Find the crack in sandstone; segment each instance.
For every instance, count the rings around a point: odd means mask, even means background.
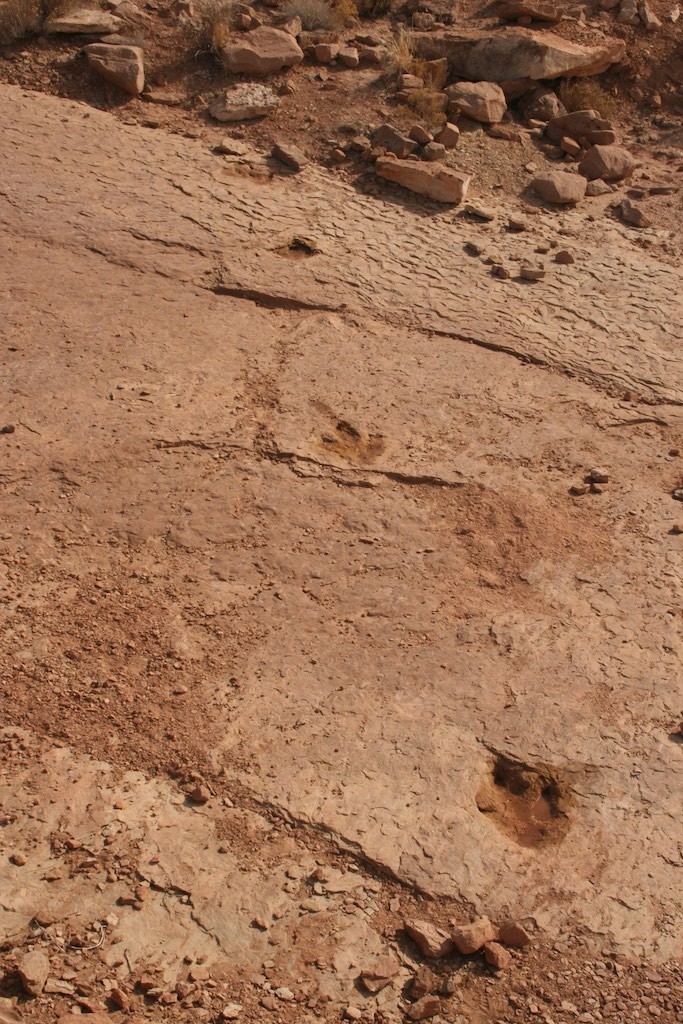
[[[211,442],[189,439],[179,439],[175,441],[159,439],[154,443],[157,450],[171,450],[181,448],[195,448],[201,451],[237,451],[260,458],[265,461],[288,464],[296,473],[296,463],[310,464],[332,472],[378,476],[400,484],[414,486],[430,486],[454,489],[463,487],[472,481],[447,479],[434,474],[413,474],[385,468],[355,466],[343,467],[292,451],[281,450],[277,446],[258,448],[230,442]],[[334,482],[348,486],[368,486],[367,483],[346,480],[333,477]]]

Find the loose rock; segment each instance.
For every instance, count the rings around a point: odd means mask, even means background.
[[[379,176],[417,193],[440,202],[458,204],[465,198],[471,177],[463,172],[451,169],[440,164],[433,165],[381,156],[375,166]]]
[[[628,150],[623,147],[612,145],[593,145],[579,163],[578,167],[579,173],[590,180],[601,179],[607,182],[621,180],[631,175],[637,166],[637,162]]]
[[[308,159],[298,146],[291,144],[277,142],[272,148],[272,156],[279,160],[287,166],[295,171],[299,171],[309,163]]]
[[[436,141],[445,146],[448,150],[456,147],[460,138],[460,131],[457,126],[449,122],[447,122],[442,130],[436,137]]]
[[[586,190],[586,180],[582,175],[559,171],[553,171],[537,176],[532,183],[532,187],[538,196],[548,202],[561,205],[579,202],[584,197]]]
[[[431,161],[443,160],[446,154],[446,148],[443,144],[436,142],[431,142],[424,146],[422,154],[426,160]]]
[[[292,35],[281,29],[268,26],[262,26],[239,37],[233,37],[221,48],[220,55],[224,66],[233,73],[244,73],[260,76],[273,74],[285,68],[291,67],[303,61],[303,52]]]
[[[279,104],[280,100],[272,88],[258,84],[245,82],[237,85],[227,90],[209,106],[209,114],[217,120],[225,122],[234,122],[253,119],[265,116],[274,110]]]
[[[498,942],[493,941],[484,944],[484,958],[487,964],[497,970],[504,970],[512,963],[512,955]]]
[[[24,955],[20,961],[18,969],[23,988],[29,996],[36,997],[43,991],[49,975],[50,965],[48,957],[42,952],[37,949]]]
[[[404,929],[415,942],[423,955],[431,959],[437,959],[448,955],[453,949],[453,942],[445,931],[424,920],[418,919],[404,920]]]
[[[521,924],[517,922],[511,922],[501,927],[499,931],[499,940],[505,944],[512,947],[521,948],[525,947],[531,943],[531,936]]]
[[[84,48],[89,67],[103,78],[131,95],[140,95],[144,89],[145,77],[143,59],[143,51],[140,47],[97,43],[89,45]]]
[[[389,124],[385,123],[375,130],[372,135],[372,140],[373,146],[381,148],[390,153],[402,159],[413,153],[416,148],[417,144],[413,139],[401,133],[400,131]]]
[[[406,1016],[413,1021],[420,1021],[435,1016],[441,1012],[441,1002],[437,995],[426,995],[413,1004],[407,1011]]]
[[[484,947],[486,943],[497,940],[498,930],[488,917],[482,917],[469,924],[454,927],[451,934],[456,950],[463,955],[474,954]]]
[[[501,121],[507,107],[505,96],[501,87],[495,82],[462,82],[448,87],[445,92],[449,99],[449,110],[459,112],[481,123],[492,124]]]
[[[651,221],[640,206],[635,203],[628,198],[624,198],[619,208],[622,220],[627,224],[636,227],[643,228],[651,226]]]

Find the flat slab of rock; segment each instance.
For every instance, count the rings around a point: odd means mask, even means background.
[[[300,148],[292,144],[281,142],[276,142],[273,146],[271,155],[290,168],[295,171],[299,171],[308,164],[308,159]]]
[[[48,34],[75,34],[98,35],[116,32],[123,23],[121,19],[111,14],[98,10],[84,9],[73,11],[68,14],[49,19],[44,26],[44,32]]]
[[[224,66],[233,73],[244,73],[261,76],[277,73],[284,68],[292,67],[303,60],[304,53],[293,36],[287,31],[267,26],[261,26],[230,41],[221,49],[220,54]]]
[[[279,98],[272,88],[256,83],[241,83],[226,91],[209,105],[209,114],[217,120],[225,122],[235,122],[253,119],[266,116],[279,106]]]
[[[622,180],[632,174],[637,165],[637,161],[628,150],[621,146],[611,145],[606,146],[594,145],[588,151],[578,165],[579,173],[590,180],[601,179],[606,182]]]
[[[139,47],[123,45],[112,45],[100,43],[96,43],[84,47],[89,67],[102,78],[120,88],[131,95],[140,95],[144,89],[145,79],[143,55],[143,50]]]
[[[532,183],[532,187],[538,196],[547,202],[558,204],[569,204],[578,202],[585,196],[586,188],[586,180],[582,175],[559,171],[551,171],[535,178]]]
[[[507,109],[505,95],[501,87],[493,82],[482,81],[474,83],[463,82],[447,87],[446,92],[450,102],[448,110],[459,112],[476,121],[488,124],[500,122]]]
[[[450,65],[457,76],[477,81],[499,82],[517,79],[543,80],[572,75],[591,75],[600,74],[624,56],[626,46],[622,40],[610,40],[600,46],[586,47],[570,42],[553,33],[511,29],[501,32],[449,30],[440,32],[414,33],[413,38],[416,51],[421,57],[430,58],[447,57]]]
[[[416,193],[440,202],[458,204],[466,197],[471,176],[459,171],[437,164],[417,163],[413,161],[401,160],[391,157],[380,157],[374,165],[379,176],[402,186]]]

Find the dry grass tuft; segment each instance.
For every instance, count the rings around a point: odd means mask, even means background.
[[[0,45],[8,45],[31,33],[37,32],[42,24],[42,12],[39,0],[6,0],[6,2],[0,2]]]
[[[228,40],[231,31],[233,14],[233,5],[232,0],[203,0],[197,7],[196,12],[193,18],[185,23],[185,29],[193,47],[197,52],[210,53],[216,55]]]
[[[402,73],[414,73],[415,61],[415,55],[413,39],[412,35],[401,26],[398,31],[388,43],[385,59],[385,67],[388,77],[395,77]]]
[[[425,123],[429,129],[441,128],[446,122],[446,116],[443,110],[443,101],[440,93],[426,88],[412,91],[407,101],[409,106]]]
[[[382,17],[391,11],[394,6],[394,0],[356,0],[356,4],[360,17],[374,19]]]
[[[558,90],[558,96],[569,112],[588,109],[597,110],[603,118],[610,119],[618,114],[618,104],[616,98],[606,90],[600,81],[596,78],[587,77],[563,80]]]
[[[332,31],[337,30],[343,22],[339,10],[325,0],[289,0],[281,9],[282,13],[289,19],[297,17],[301,19],[303,29],[307,31],[321,30]]]

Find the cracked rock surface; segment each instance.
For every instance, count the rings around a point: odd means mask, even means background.
[[[681,872],[681,537],[672,531],[683,470],[680,271],[630,244],[626,228],[563,211],[535,219],[531,233],[482,236],[507,263],[528,258],[532,242],[569,233],[574,259],[533,284],[496,278],[467,248],[488,229],[413,199],[405,205],[363,196],[310,165],[291,183],[237,175],[190,140],[127,127],[79,105],[4,86],[0,91],[2,374],[9,385],[0,440],[2,581],[0,694],[6,755],[0,782],[0,934],[5,941],[31,943],[47,928],[62,948],[77,931],[120,982],[153,966],[151,989],[184,1000],[183,957],[208,966],[227,984],[225,1004],[249,998],[238,987],[263,970],[254,1020],[305,1002],[309,1013],[336,1020],[357,997],[356,978],[389,955],[397,978],[371,998],[392,1019],[415,955],[403,942],[386,947],[405,913],[444,928],[454,915],[521,920],[561,958],[571,935],[581,937],[579,960],[609,954],[663,965],[680,956]],[[527,1020],[503,987],[473,969],[452,1020]],[[674,1022],[677,1007],[664,996],[659,1017]],[[337,874],[318,882],[313,872],[331,862]],[[576,1019],[557,1005],[554,1021]]]

